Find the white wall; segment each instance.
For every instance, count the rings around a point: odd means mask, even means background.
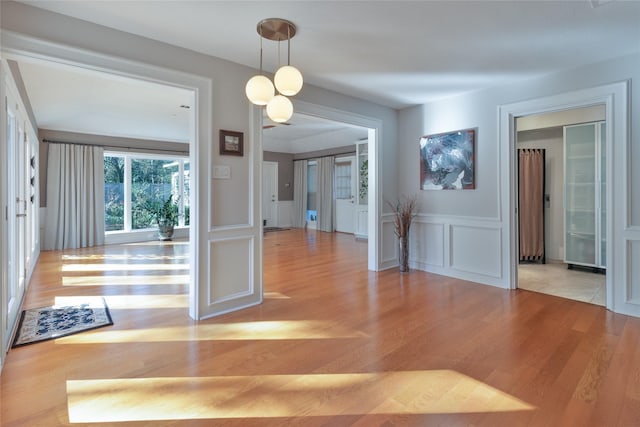
[[[500,209],[502,201],[508,198],[510,189],[503,187],[503,176],[509,176],[509,170],[503,169],[498,110],[500,106],[631,80],[629,95],[630,110],[636,117],[640,104],[640,53],[553,74],[545,77],[475,92],[399,111],[399,188],[401,192],[418,194],[422,212],[412,234],[414,251],[411,259],[415,267],[507,288],[511,287],[508,264],[509,248],[502,239],[509,233],[509,218],[505,218]],[[614,199],[612,216],[618,215],[625,220],[616,222],[616,255],[624,259],[628,269],[617,266],[617,295],[624,295],[627,301],[640,301],[640,268],[634,267],[640,264],[640,168],[629,167],[640,163],[640,120],[630,120],[629,150],[623,154],[624,146],[613,147],[617,159],[626,159],[630,176],[624,177],[624,167],[614,170],[617,192],[627,185],[627,194]],[[423,135],[474,127],[478,129],[476,152],[476,189],[467,191],[419,191],[418,140]],[[625,140],[625,135],[616,134],[616,143]]]

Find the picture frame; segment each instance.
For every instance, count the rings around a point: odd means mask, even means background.
[[[420,138],[420,190],[470,190],[476,188],[475,177],[475,152],[477,128],[472,128],[424,136]]]
[[[243,133],[234,131],[224,130],[221,129],[219,135],[220,155],[226,155],[243,156]]]

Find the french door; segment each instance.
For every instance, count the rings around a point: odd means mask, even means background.
[[[278,162],[263,162],[262,175],[262,217],[264,226],[269,227],[278,227],[278,176]]]
[[[7,186],[7,201],[4,218],[6,224],[7,239],[5,248],[7,269],[2,292],[4,305],[3,310],[6,314],[3,335],[4,339],[2,345],[4,352],[8,348],[11,332],[17,316],[24,291],[26,274],[26,249],[27,245],[25,232],[26,228],[26,169],[25,159],[26,153],[25,130],[17,115],[17,105],[11,95],[7,92],[5,104],[5,143],[4,149],[7,161],[5,170]]]
[[[335,187],[336,231],[353,234],[355,230],[355,209],[356,191],[357,183],[356,179],[357,175],[355,158],[354,156],[342,158],[336,158],[335,163]]]
[[[4,317],[2,324],[2,351],[7,352],[13,327],[16,321],[26,286],[28,270],[32,261],[31,256],[36,252],[37,236],[37,228],[35,211],[37,198],[35,193],[36,139],[29,136],[26,122],[17,102],[17,98],[11,90],[5,90],[5,110],[3,120],[4,140],[1,146],[2,156],[5,160],[2,166],[2,180],[6,196],[3,200],[3,232],[7,240],[2,242],[2,267],[5,272],[1,275],[2,291],[2,313]]]

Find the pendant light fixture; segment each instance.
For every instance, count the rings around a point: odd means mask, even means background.
[[[303,77],[298,69],[290,65],[290,42],[296,33],[296,26],[290,21],[278,18],[270,18],[258,22],[257,31],[260,37],[260,73],[249,80],[246,85],[245,92],[248,99],[254,104],[260,106],[266,105],[267,116],[274,122],[281,123],[288,121],[293,113],[293,104],[288,97],[296,95],[303,86]],[[274,84],[263,73],[262,67],[263,59],[263,52],[262,43],[263,39],[281,42],[287,40],[287,64],[279,68],[274,75]]]

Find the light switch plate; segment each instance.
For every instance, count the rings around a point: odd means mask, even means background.
[[[222,165],[218,166],[214,166],[213,169],[213,178],[216,179],[230,179],[231,177],[231,170],[230,166],[226,165]]]

